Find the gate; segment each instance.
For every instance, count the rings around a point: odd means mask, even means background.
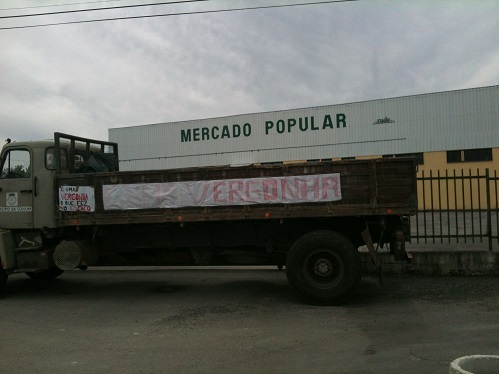
[[[411,217],[411,236],[418,243],[447,243],[488,242],[489,250],[492,250],[493,244],[499,244],[499,214],[498,203],[499,199],[497,170],[491,177],[489,169],[473,171],[471,169],[450,172],[446,170],[443,176],[439,170],[435,173],[430,171],[428,176],[422,171],[421,176],[417,178],[418,204],[417,216]]]

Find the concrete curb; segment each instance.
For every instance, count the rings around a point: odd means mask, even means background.
[[[389,254],[385,251],[379,252],[384,272],[388,274],[402,275],[407,274],[430,275],[455,275],[461,275],[465,276],[474,275],[499,275],[499,250],[489,250],[482,247],[476,247],[472,249],[451,249],[447,246],[441,247],[436,246],[418,247],[413,246],[406,249],[412,257],[411,262],[395,262]],[[365,251],[361,250],[361,255],[364,271],[369,272],[378,272],[369,253]]]
[[[449,369],[449,374],[491,374],[499,372],[499,356],[491,355],[472,355],[458,358],[451,363]]]

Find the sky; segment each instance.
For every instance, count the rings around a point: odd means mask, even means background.
[[[206,13],[201,12],[225,9],[313,2],[308,0],[208,0],[188,3],[20,18],[0,18],[0,145],[8,138],[18,141],[50,139],[56,131],[94,139],[108,140],[108,128],[122,127],[327,105],[494,85],[499,84],[499,0],[444,1],[440,0],[364,0],[275,8]],[[0,0],[0,17],[139,4],[138,0],[91,1],[87,0]],[[192,12],[199,13],[134,19],[22,28],[13,27],[109,18]],[[157,3],[166,1],[150,0],[141,3]]]

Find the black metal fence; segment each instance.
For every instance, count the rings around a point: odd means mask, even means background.
[[[417,178],[418,200],[418,214],[411,218],[412,241],[418,243],[487,243],[491,251],[494,244],[499,244],[499,192],[497,170],[491,176],[488,169],[474,171],[470,169],[443,173],[430,171],[428,176],[422,171],[421,176]]]

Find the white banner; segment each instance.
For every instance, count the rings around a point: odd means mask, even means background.
[[[299,176],[217,180],[162,183],[128,184],[103,185],[103,201],[105,210],[149,209],[162,208],[244,205],[259,204],[285,204],[336,201],[341,199],[340,174],[305,175]]]
[[[94,188],[91,186],[61,186],[59,189],[59,211],[72,211],[93,212],[95,209],[95,201]]]

